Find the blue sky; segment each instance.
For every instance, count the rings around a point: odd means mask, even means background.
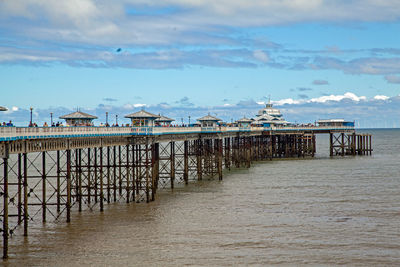
[[[86,0],[74,1],[38,0],[0,1],[0,106],[8,107],[9,111],[0,113],[0,121],[11,120],[23,126],[29,121],[29,106],[34,107],[34,119],[40,123],[47,120],[51,111],[58,117],[79,108],[99,116],[98,123],[104,119],[105,111],[122,116],[144,107],[153,112],[160,112],[186,122],[190,114],[195,118],[207,112],[214,113],[226,120],[236,119],[244,115],[253,116],[270,95],[273,103],[281,109],[288,120],[300,122],[313,121],[318,118],[339,117],[357,121],[360,127],[400,127],[400,6],[397,0],[356,0],[348,1],[298,0],[288,1],[268,0],[260,1],[238,0],[169,0],[163,1],[141,0],[102,1]]]

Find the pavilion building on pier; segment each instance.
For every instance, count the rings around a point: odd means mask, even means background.
[[[156,119],[160,118],[161,116],[148,112],[142,109],[140,111],[126,115],[125,118],[127,118],[131,119],[131,122],[132,126],[141,126],[152,127],[156,125]]]
[[[355,123],[350,121],[346,121],[343,119],[321,119],[317,121],[318,126],[329,127],[338,127],[347,126],[354,127],[354,125]]]
[[[168,117],[164,116],[160,114],[159,113],[159,118],[155,119],[155,126],[170,126],[171,124],[171,123],[175,120]]]
[[[238,126],[239,127],[246,127],[244,128],[250,127],[252,122],[254,121],[245,117],[243,117],[243,118],[236,121],[236,123]]]
[[[219,122],[222,121],[222,120],[216,117],[212,116],[209,114],[205,116],[198,119],[196,120],[200,122],[202,128],[203,127],[217,127]]]
[[[273,104],[269,101],[264,108],[258,111],[258,113],[252,123],[252,125],[257,126],[262,126],[267,127],[279,125],[286,125],[291,124],[285,120],[282,115],[279,109],[273,108]]]
[[[58,118],[63,119],[66,121],[67,126],[93,126],[93,120],[98,118],[98,117],[79,111],[77,111],[60,117]]]

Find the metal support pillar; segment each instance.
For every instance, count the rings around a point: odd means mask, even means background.
[[[148,145],[146,142],[145,149],[145,169],[146,175],[145,173],[146,183],[146,188],[145,192],[146,196],[146,203],[149,203],[150,201],[150,196],[149,192],[150,188],[149,182],[150,184],[150,177],[149,166],[148,149]]]
[[[6,153],[4,158],[3,159],[3,190],[3,230],[2,228],[3,234],[3,259],[7,259],[8,257],[8,243],[9,235],[8,214],[8,203],[9,199],[8,188],[8,144],[6,144]]]
[[[22,177],[22,156],[20,152],[18,155],[18,193],[17,207],[18,211],[18,225],[21,224],[22,220],[22,182],[23,184]]]
[[[103,183],[103,176],[104,178],[103,169],[103,147],[101,147],[99,148],[100,152],[100,186],[100,210],[101,212],[104,211],[104,200]]]
[[[129,145],[126,145],[126,203],[129,203],[130,201],[130,194],[129,177]],[[133,144],[132,147],[132,151],[134,147],[134,145]]]
[[[184,169],[183,178],[186,185],[188,184],[189,174],[189,146],[188,141],[184,141]]]
[[[46,209],[47,211],[46,202],[46,152],[42,152],[42,222],[46,222]]]
[[[200,139],[198,140],[197,141],[196,149],[197,161],[197,170],[198,180],[202,180],[202,172],[203,174],[202,165],[202,159],[203,151],[202,140]]]
[[[91,150],[89,147],[87,150],[87,199],[89,205],[91,202],[91,168]]]
[[[71,209],[71,151],[69,148],[66,152],[67,156],[67,173],[66,177],[67,183],[67,199],[66,203],[67,217],[67,223],[71,222],[70,221]]]
[[[98,200],[98,190],[97,192],[98,184],[98,163],[97,159],[98,159],[97,153],[97,149],[95,146],[94,151],[94,187],[93,185],[94,191],[94,200],[96,204]]]
[[[113,146],[113,201],[116,202],[117,200],[116,194],[117,190],[116,175],[116,167],[117,169],[116,160],[116,146]]]
[[[171,189],[174,189],[175,175],[175,142],[171,141],[170,144],[170,177]]]
[[[27,158],[27,153],[23,153],[23,176],[24,174],[23,181],[24,201],[23,200],[24,210],[23,214],[24,226],[24,236],[28,236],[28,222],[29,218],[28,213],[28,183],[27,176],[28,170],[27,172],[28,167]]]
[[[107,146],[107,201],[108,205],[110,203],[111,193],[110,183],[111,179],[110,172],[111,167],[110,154],[110,148],[111,147]]]
[[[223,143],[222,139],[218,139],[216,140],[218,143],[218,152],[217,150],[218,156],[218,172],[219,180],[222,180],[223,178],[222,166],[223,154]]]

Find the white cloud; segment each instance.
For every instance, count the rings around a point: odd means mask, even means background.
[[[271,101],[271,103],[272,103],[279,106],[279,105],[292,104],[299,104],[303,101],[297,100],[295,100],[291,98],[286,98],[288,99],[283,99],[276,101]]]
[[[383,100],[384,101],[389,99],[389,97],[384,95],[377,95],[372,99],[379,100]]]
[[[220,32],[220,26],[247,27],[318,21],[338,22],[351,21],[394,21],[400,18],[400,6],[397,0],[387,0],[383,1],[373,0],[337,1],[309,0],[266,0],[260,1],[238,0],[162,0],[117,0],[113,1],[105,0],[23,0],[19,1],[0,1],[0,16],[2,21],[19,16],[29,22],[22,25],[9,24],[13,30],[36,39],[37,37],[46,38],[52,41],[57,39],[75,42],[98,44],[166,44],[186,40],[196,43],[202,42],[205,36],[197,34],[201,32]],[[129,14],[128,9],[141,10],[145,6],[148,11],[145,15],[135,15]],[[179,12],[168,12],[160,16],[157,11],[169,8],[179,10]],[[189,38],[183,38],[182,34],[192,32]]]
[[[269,57],[267,53],[261,50],[255,50],[253,53],[254,58],[256,58],[256,59],[261,61],[261,62],[265,63],[269,61]]]
[[[358,102],[363,100],[367,100],[365,96],[358,96],[353,93],[349,92],[348,92],[343,95],[336,95],[322,96],[317,98],[313,98],[307,101],[307,102],[316,103],[324,103],[328,101],[341,101],[345,99],[354,100],[352,101]]]
[[[138,103],[134,104],[127,104],[123,105],[123,107],[124,109],[129,110],[137,108],[146,107],[147,105],[145,104]]]

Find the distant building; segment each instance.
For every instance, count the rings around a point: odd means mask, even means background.
[[[218,122],[222,120],[220,119],[215,117],[208,114],[208,115],[198,119],[196,120],[199,121],[201,123],[201,127],[214,127],[218,126]]]
[[[252,122],[253,122],[252,120],[245,117],[243,117],[243,118],[236,121],[236,123],[238,126],[239,127],[250,127]]]
[[[259,110],[257,115],[256,116],[256,117],[252,123],[252,125],[268,127],[275,125],[286,125],[290,123],[286,121],[285,121],[279,109],[273,108],[273,104],[270,103],[270,100],[263,109]]]
[[[0,111],[6,111],[9,110],[5,107],[0,106]]]
[[[80,111],[77,111],[60,117],[58,118],[63,119],[65,120],[67,125],[70,126],[93,126],[93,120],[96,119],[97,119],[97,117]]]
[[[322,119],[317,121],[318,126],[328,126],[330,127],[334,126],[338,127],[336,126],[342,127],[340,126],[354,127],[354,122],[346,121],[343,119]]]
[[[125,118],[127,118],[131,119],[132,126],[146,126],[151,127],[155,126],[155,120],[161,117],[161,116],[154,114],[151,113],[144,110],[143,110],[130,114],[126,115]]]
[[[155,125],[158,126],[170,126],[173,120],[174,122],[174,119],[169,118],[165,116],[163,116],[160,114],[159,113],[159,118],[155,119]]]

